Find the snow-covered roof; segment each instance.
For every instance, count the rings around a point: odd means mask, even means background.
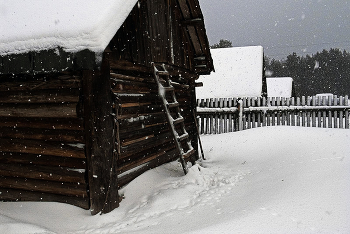
[[[276,77],[272,78],[266,78],[267,86],[267,93],[268,97],[290,97],[292,96],[292,92],[293,80],[291,77]]]
[[[21,0],[12,1],[0,0],[0,55],[24,53],[31,51],[37,51],[51,49],[59,47],[63,48],[66,52],[75,52],[88,49],[94,52],[101,52],[106,48],[108,44],[127,17],[138,0],[54,0],[35,0],[33,1]]]
[[[211,49],[212,58],[214,63],[215,71],[209,75],[201,75],[198,81],[203,82],[203,87],[197,88],[196,90],[197,94],[197,98],[213,98],[252,97],[261,96],[262,90],[263,60],[263,46],[249,46],[247,47],[238,47],[215,49]]]

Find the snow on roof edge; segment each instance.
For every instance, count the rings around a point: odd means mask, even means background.
[[[98,53],[102,53],[130,13],[133,8],[136,4],[138,0],[103,0],[99,1],[77,0],[71,2],[67,0],[55,1],[51,2],[52,6],[47,6],[39,9],[38,5],[31,6],[32,2],[28,2],[20,0],[13,4],[9,1],[0,4],[10,12],[16,9],[15,13],[9,14],[3,14],[0,17],[0,22],[4,23],[0,28],[8,33],[0,35],[0,55],[5,55],[26,53],[32,51],[48,50],[60,47],[67,52],[78,52],[85,49]],[[75,9],[83,6],[87,6],[87,12]],[[32,10],[29,16],[24,14],[27,8]],[[70,7],[73,9],[65,9],[65,7]],[[60,5],[62,8],[58,9]]]

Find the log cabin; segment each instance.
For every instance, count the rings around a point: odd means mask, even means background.
[[[198,0],[110,0],[94,1],[78,0],[74,1],[62,0],[43,6],[38,2],[19,1],[4,3],[1,20],[6,32],[0,35],[0,201],[45,201],[66,203],[90,210],[91,214],[107,213],[118,207],[121,200],[117,191],[145,171],[171,161],[180,159],[182,166],[186,167],[188,161],[193,163],[198,157],[197,137],[194,114],[196,105],[195,82],[199,75],[208,74],[214,69],[202,14]]]

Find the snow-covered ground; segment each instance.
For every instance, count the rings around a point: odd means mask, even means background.
[[[89,211],[65,204],[24,202],[10,203],[0,203],[0,233],[202,233],[350,233],[350,130],[310,128],[279,126],[253,129],[229,134],[203,136],[202,139],[207,159],[192,167],[185,177],[178,162],[168,164],[146,172],[123,189],[124,199],[119,208],[106,215],[89,216]]]

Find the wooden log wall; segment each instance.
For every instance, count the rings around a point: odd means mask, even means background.
[[[328,97],[298,97],[286,98],[280,97],[264,98],[241,98],[242,106],[238,108],[238,98],[229,98],[203,99],[197,100],[199,129],[201,134],[217,134],[236,131],[239,131],[239,109],[242,108],[242,119],[241,124],[242,130],[247,129],[265,126],[276,126],[281,125],[311,127],[336,128],[343,128],[348,129],[350,124],[349,119],[349,109],[350,109],[348,96],[344,97],[335,95]]]
[[[146,1],[140,1],[134,8],[122,26],[112,40],[109,45],[110,50],[116,54],[117,60],[125,60],[146,66],[150,66],[152,62],[170,64],[179,67],[194,71],[194,60],[195,52],[199,52],[197,56],[201,56],[203,52],[201,45],[206,37],[204,30],[197,32],[195,26],[183,26],[184,17],[182,12],[186,12],[186,17],[192,18],[191,11],[186,2],[180,0],[181,4],[174,0],[148,0]],[[198,39],[197,33],[201,34],[201,40]],[[187,27],[191,30],[191,37],[188,31]],[[196,40],[196,43],[193,44],[191,40]],[[199,51],[193,51],[195,47]]]
[[[111,84],[115,99],[115,114],[116,150],[118,153],[118,170],[119,176],[118,181],[120,188],[145,171],[170,161],[176,160],[178,157],[177,153],[162,105],[162,102],[158,95],[158,89],[153,77],[153,73],[149,68],[141,67],[135,67],[128,69],[121,70],[120,67],[113,67],[112,63],[111,78]],[[195,127],[192,111],[195,107],[194,86],[191,90],[188,85],[181,84],[179,80],[174,77],[177,81],[174,85],[179,104],[182,109],[182,114],[185,119],[186,129],[194,143],[197,139],[194,131]]]
[[[83,120],[79,118],[81,109],[80,100],[81,78],[72,74],[67,73],[53,76],[43,75],[33,77],[29,76],[6,79],[0,76],[0,200],[5,201],[52,201],[68,203],[87,209],[89,205],[85,175],[86,161],[84,150],[83,127]]]

